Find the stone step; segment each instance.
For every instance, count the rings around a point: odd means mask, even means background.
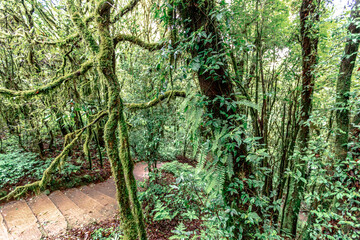
[[[148,167],[147,163],[143,162],[138,162],[134,167],[133,173],[136,180],[139,181],[144,181],[148,176]]]
[[[55,205],[60,211],[65,218],[67,222],[67,228],[70,229],[72,228],[81,227],[85,225],[91,221],[91,218],[80,208],[70,199],[62,192],[60,191],[55,191],[49,195],[49,198]]]
[[[93,184],[89,186],[83,186],[81,189],[81,191],[89,196],[95,200],[99,203],[103,205],[107,210],[114,214],[117,212],[117,201],[113,198],[106,195],[96,189],[96,185]]]
[[[148,178],[148,172],[149,174],[148,168],[148,164],[145,162],[139,162],[135,164],[133,172],[134,176],[137,181],[146,181],[144,180]],[[160,168],[165,163],[159,162],[157,164],[157,168]]]
[[[37,220],[32,211],[24,200],[20,200],[6,204],[1,211],[8,228],[8,230],[13,238],[17,240],[39,240],[42,236]]]
[[[114,181],[112,178],[109,178],[107,181],[96,184],[96,190],[106,195],[115,199],[116,199],[116,189]]]
[[[0,210],[0,240],[38,240],[47,235],[51,237],[61,234],[67,229],[81,227],[89,224],[93,222],[99,222],[113,216],[117,213],[118,209],[116,198],[116,190],[114,180],[111,178],[106,181],[101,183],[83,187],[79,189],[75,188],[64,191],[56,191],[48,196],[44,195],[37,196],[31,199],[27,202],[23,200],[11,202],[4,205]],[[134,170],[134,175],[137,181],[142,181],[148,177],[147,169],[147,164],[141,163],[137,163]]]
[[[7,229],[6,224],[0,211],[0,239],[3,240],[13,240],[13,239],[10,234],[9,234]]]
[[[43,194],[33,198],[28,201],[28,204],[37,218],[39,222],[42,226],[48,236],[55,236],[65,232],[67,228],[67,223],[65,218],[54,204],[47,195]]]
[[[107,210],[105,206],[99,203],[95,200],[86,194],[82,192],[78,189],[76,188],[72,188],[74,189],[69,189],[63,193],[70,199],[80,208],[84,210],[85,213],[89,215],[92,219],[92,222],[99,222],[105,220],[113,214]]]

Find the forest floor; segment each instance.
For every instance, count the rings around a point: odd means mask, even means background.
[[[119,231],[119,221],[117,217],[117,207],[115,199],[115,187],[111,179],[111,169],[104,150],[102,148],[103,163],[101,167],[99,153],[93,145],[90,149],[93,168],[89,169],[89,164],[85,159],[80,145],[74,147],[61,171],[54,174],[53,179],[48,188],[42,195],[36,196],[32,193],[27,194],[21,201],[3,202],[0,206],[0,239],[36,239],[40,236],[44,239],[111,239],[117,234],[122,235]],[[59,136],[54,147],[50,149],[45,144],[45,155],[43,159],[35,155],[25,159],[26,151],[17,150],[15,156],[8,157],[15,151],[9,150],[10,155],[3,154],[3,162],[9,162],[14,161],[14,165],[25,164],[16,170],[23,173],[15,177],[10,173],[6,177],[12,181],[4,181],[1,186],[0,197],[8,193],[16,187],[39,180],[43,171],[60,152],[63,144]],[[196,219],[184,221],[176,217],[170,220],[153,220],[151,203],[144,201],[143,206],[145,215],[148,238],[152,240],[168,239],[180,222],[184,223],[187,231],[193,231],[201,228],[202,222]],[[97,206],[99,210],[83,209],[81,202],[72,201],[73,194],[83,196],[91,203]],[[162,172],[162,178],[157,182],[165,186],[175,182],[175,177],[170,173]],[[147,169],[140,162],[134,172],[138,181],[144,181]],[[68,201],[68,209],[62,209],[57,205],[62,203],[56,200],[57,195]],[[190,159],[178,156],[176,161],[194,166],[194,162]],[[47,213],[52,213],[50,218],[56,216],[62,221],[53,223],[51,219],[46,219]],[[96,216],[97,211],[106,211],[105,218]],[[79,215],[85,215],[80,219],[71,216],[72,212]],[[138,191],[145,191],[147,185],[143,183]],[[82,192],[86,194],[91,190],[94,196],[84,196]],[[104,191],[97,186],[104,186],[109,189]],[[77,220],[71,220],[67,221],[69,217]],[[93,192],[98,193],[96,197]],[[10,170],[12,166],[7,166]],[[20,158],[22,162],[18,163]],[[28,219],[23,217],[27,215]],[[29,238],[31,234],[33,238]]]
[[[25,200],[23,199],[7,203],[0,206],[0,239],[33,240],[37,240],[43,237],[51,236],[55,236],[64,232],[69,228],[82,227],[94,222],[100,222],[114,217],[117,213],[117,202],[115,198],[116,191],[114,182],[111,178],[104,182],[78,188],[73,188],[62,191],[55,191],[50,194],[42,194]],[[146,168],[147,164],[138,163],[133,171],[136,179],[142,181],[146,178],[147,173]]]
[[[117,206],[115,198],[115,185],[111,178],[104,182],[78,188],[74,188],[62,191],[56,191],[48,195],[44,194],[25,200],[14,201],[0,206],[0,239],[20,239],[29,240],[46,239],[50,240],[61,239],[106,239],[119,233],[119,221],[117,217]],[[175,218],[171,220],[153,221],[152,216],[149,215],[144,217],[147,219],[147,229],[149,240],[163,240],[168,239],[172,234],[172,232],[179,223],[179,219]],[[138,181],[144,181],[147,177],[147,173],[146,164],[138,163],[134,170],[134,175]],[[201,220],[193,220],[184,222],[187,231],[193,231],[201,228]],[[176,180],[173,175],[163,172],[163,178],[159,179],[159,184],[170,184]],[[147,205],[145,201],[143,205],[144,210]],[[144,189],[139,188],[140,191]]]

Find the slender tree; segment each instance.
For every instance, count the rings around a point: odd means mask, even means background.
[[[349,35],[346,41],[344,53],[343,58],[342,56],[337,83],[336,92],[337,96],[336,101],[336,121],[339,132],[336,136],[335,143],[335,152],[337,160],[345,160],[347,155],[348,147],[349,128],[350,122],[350,116],[349,103],[351,83],[351,79],[359,47],[359,41],[357,36],[360,32],[360,0],[355,0],[352,9],[350,19],[351,19],[348,28]]]
[[[296,162],[293,171],[300,171],[302,179],[306,179],[307,171],[307,162],[304,160],[306,155],[310,134],[310,123],[309,123],[312,107],[312,101],[315,79],[315,67],[317,63],[318,53],[318,44],[319,40],[317,31],[319,20],[319,9],[321,0],[303,0],[301,5],[300,14],[300,29],[302,53],[302,87],[301,98],[300,121],[300,127],[298,139],[298,144],[300,151],[300,155]],[[290,233],[295,238],[297,231],[297,226],[300,210],[301,202],[303,198],[304,188],[304,181],[300,180],[297,181],[293,180],[293,187],[288,193],[288,200],[284,214],[285,222],[283,223],[284,231]]]

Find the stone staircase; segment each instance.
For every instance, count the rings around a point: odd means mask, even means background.
[[[108,218],[112,218],[117,213],[118,207],[115,199],[116,191],[114,182],[111,178],[106,181],[101,183],[69,189],[62,191],[56,191],[48,195],[42,194],[27,200],[20,200],[7,203],[0,206],[0,240],[38,240],[46,236],[55,236],[62,233],[71,228],[84,226],[94,222],[99,222]],[[135,165],[134,174],[136,179],[142,181],[147,177],[146,164],[140,163]]]

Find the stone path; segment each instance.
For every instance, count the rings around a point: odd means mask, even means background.
[[[118,208],[115,198],[116,192],[114,181],[111,178],[104,182],[76,188],[68,189],[64,191],[56,191],[48,195],[42,194],[27,200],[20,200],[7,203],[0,206],[0,240],[38,240],[46,236],[54,236],[63,233],[68,229],[75,227],[80,227],[94,222],[98,222],[114,216],[117,212]],[[136,179],[142,181],[147,177],[146,164],[140,163],[135,165],[134,174]]]

